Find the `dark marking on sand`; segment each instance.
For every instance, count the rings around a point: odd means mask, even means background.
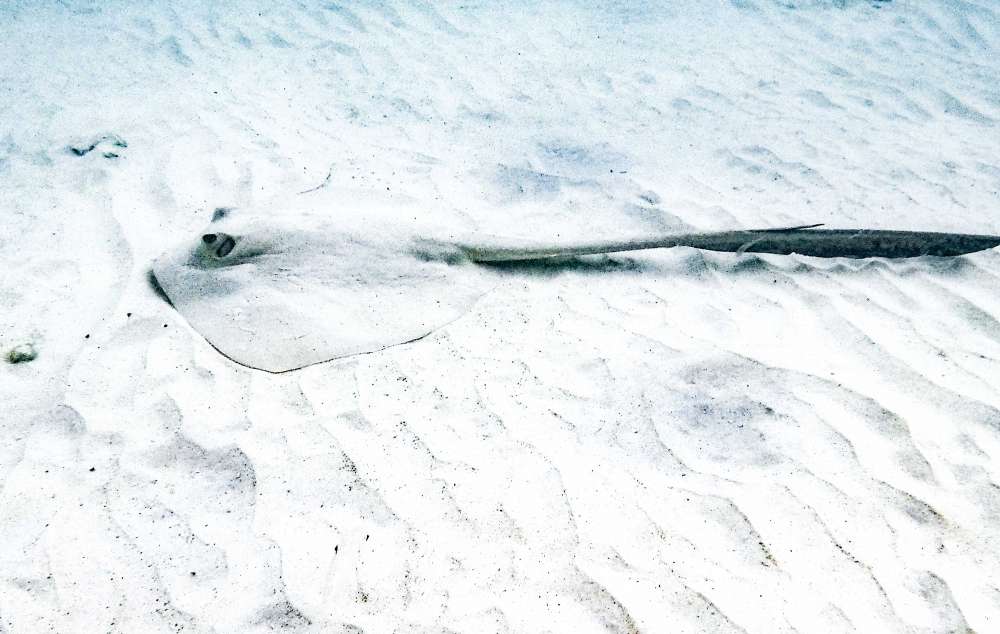
[[[11,364],[17,364],[26,363],[34,360],[37,356],[37,352],[33,344],[29,343],[25,343],[16,346],[10,350],[6,356],[6,361]]]
[[[331,165],[323,181],[318,185],[309,189],[304,190],[298,193],[299,195],[313,192],[322,189],[330,183],[332,176],[333,166]]]
[[[116,134],[107,134],[101,136],[86,144],[71,145],[67,148],[70,153],[76,156],[81,157],[86,155],[103,145],[121,149],[128,148],[127,142]],[[120,154],[112,149],[102,153],[104,158],[111,159],[119,158]]]

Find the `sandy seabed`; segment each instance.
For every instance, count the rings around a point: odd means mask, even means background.
[[[279,375],[248,370],[219,355],[149,285],[152,259],[205,226],[215,207],[288,199],[319,183],[401,193],[425,201],[427,215],[459,209],[481,231],[518,237],[579,239],[651,232],[797,225],[1000,233],[1000,6],[990,0],[742,0],[699,2],[432,3],[7,1],[0,8],[0,338],[3,353],[31,344],[37,359],[0,365],[0,629],[6,632],[941,632],[1000,629],[1000,250],[957,258],[865,261],[715,254],[687,249],[586,258],[550,267],[524,266],[456,322],[416,343]]]

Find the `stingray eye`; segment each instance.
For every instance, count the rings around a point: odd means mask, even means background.
[[[236,245],[236,239],[229,235],[224,233],[208,233],[201,236],[203,248],[207,254],[219,258],[224,258],[232,252]]]

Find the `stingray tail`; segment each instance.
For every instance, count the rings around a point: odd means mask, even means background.
[[[722,252],[745,253],[796,254],[819,257],[882,258],[904,258],[924,256],[955,256],[1000,247],[1000,236],[948,233],[857,229],[817,229],[820,224],[784,228],[677,234],[648,239],[639,239],[581,244],[539,246],[535,245],[509,246],[462,246],[466,253],[474,262],[487,263],[509,262],[682,246]]]

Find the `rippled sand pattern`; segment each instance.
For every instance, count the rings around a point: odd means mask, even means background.
[[[1000,6],[990,0],[733,0],[729,2],[491,3],[175,2],[15,1],[0,6],[0,340],[4,352],[31,341],[39,356],[0,368],[0,628],[4,632],[948,632],[1000,628],[1000,250],[958,258],[866,261],[716,254],[683,249],[514,267],[470,314],[418,343],[276,376],[248,370],[223,359],[152,290],[147,277],[152,258],[205,225],[215,207],[289,196],[323,183],[402,192],[426,201],[426,213],[457,208],[481,231],[516,237],[607,238],[640,232],[798,225],[1000,233]]]

